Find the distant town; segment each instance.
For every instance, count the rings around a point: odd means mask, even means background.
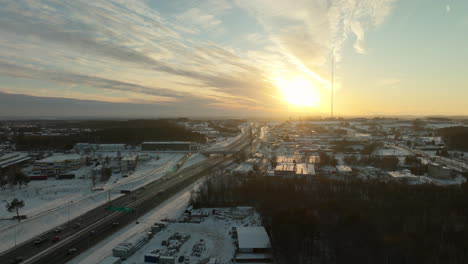
[[[392,118],[364,118],[313,120],[257,121],[235,119],[217,120],[196,120],[180,118],[151,120],[37,121],[4,121],[0,123],[0,198],[9,210],[0,210],[1,258],[17,263],[28,261],[32,263],[168,263],[283,263],[292,254],[285,247],[284,233],[279,229],[275,210],[285,210],[278,199],[270,196],[275,192],[297,200],[315,194],[330,188],[349,191],[350,186],[360,186],[352,190],[363,193],[360,188],[419,188],[438,187],[459,188],[466,185],[468,173],[468,121],[443,118],[402,119]],[[322,248],[313,254],[315,260],[325,261],[332,257],[328,252],[335,247],[315,237]],[[321,212],[304,204],[301,208],[310,211],[316,222]],[[274,210],[269,207],[277,200]],[[54,257],[59,251],[61,258]]]

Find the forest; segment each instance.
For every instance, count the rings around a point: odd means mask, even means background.
[[[463,151],[468,151],[468,127],[464,127],[460,126],[461,127],[451,127],[443,128],[438,130],[438,134],[443,137],[449,148],[451,149]]]
[[[262,176],[244,177],[225,173],[211,176],[198,192],[192,195],[192,204],[196,207],[217,207],[247,205],[255,206],[262,216],[264,225],[269,233],[277,263],[415,263],[468,263],[468,184],[446,187],[431,185],[407,185],[390,182],[386,183],[377,181],[335,181],[318,177],[312,181],[298,180],[287,180]]]
[[[138,120],[116,121],[87,121],[68,123],[53,123],[51,127],[56,129],[79,128],[79,133],[71,135],[51,136],[30,136],[26,135],[20,131],[15,135],[13,140],[18,150],[69,150],[77,143],[83,142],[92,143],[122,143],[132,145],[139,144],[144,141],[158,141],[173,140],[182,141],[205,142],[205,136],[191,131],[171,120],[163,119],[158,120]]]

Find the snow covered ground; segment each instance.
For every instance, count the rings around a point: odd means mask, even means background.
[[[160,160],[152,159],[141,164],[133,174],[126,178],[115,179],[112,176],[108,183],[102,185],[103,191],[92,191],[91,179],[56,180],[38,181],[32,181],[28,186],[18,190],[17,188],[0,192],[0,199],[10,201],[14,198],[22,199],[25,203],[25,207],[20,210],[20,214],[25,214],[30,218],[19,223],[9,220],[0,221],[0,236],[2,239],[0,245],[0,252],[4,251],[37,235],[56,226],[60,225],[108,201],[110,192],[112,200],[121,196],[120,189],[135,189],[158,179],[170,170],[174,169],[176,165],[183,156],[183,154],[177,154],[165,153],[163,154],[157,154]],[[0,209],[0,214],[1,218],[10,218],[15,214]]]
[[[119,231],[112,236],[107,238],[78,256],[68,263],[70,264],[87,263],[91,264],[98,263],[109,255],[112,255],[112,249],[126,239],[137,233],[141,233],[150,228],[150,226],[164,218],[176,218],[182,214],[189,203],[191,191],[199,185],[199,183],[195,183],[173,196],[173,198],[169,199],[162,204],[138,219],[139,224],[130,224]],[[125,262],[129,264],[134,262]]]
[[[197,164],[207,159],[207,157],[200,153],[197,153],[193,154],[188,158],[184,164],[180,169],[183,169]]]

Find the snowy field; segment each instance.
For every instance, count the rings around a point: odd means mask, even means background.
[[[25,201],[25,207],[20,210],[20,214],[25,214],[29,218],[19,223],[11,220],[4,220],[0,222],[0,236],[3,240],[0,244],[0,253],[39,234],[54,227],[62,224],[90,210],[107,202],[109,198],[109,191],[111,195],[111,199],[115,199],[121,196],[120,189],[135,189],[158,179],[174,168],[179,161],[183,156],[183,154],[177,154],[165,153],[163,154],[158,154],[159,160],[151,159],[141,164],[135,172],[128,177],[124,178],[111,177],[106,184],[102,184],[103,191],[92,191],[93,187],[90,179],[57,180],[37,181],[32,181],[28,186],[18,190],[17,188],[0,192],[0,199],[9,201],[14,198],[18,198]],[[0,212],[3,218],[11,218],[15,213],[10,213],[5,210],[0,210]]]

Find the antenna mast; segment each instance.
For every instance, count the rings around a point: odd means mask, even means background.
[[[334,97],[334,58],[332,53],[331,73],[331,117],[333,120],[333,113],[334,101],[333,103]]]

